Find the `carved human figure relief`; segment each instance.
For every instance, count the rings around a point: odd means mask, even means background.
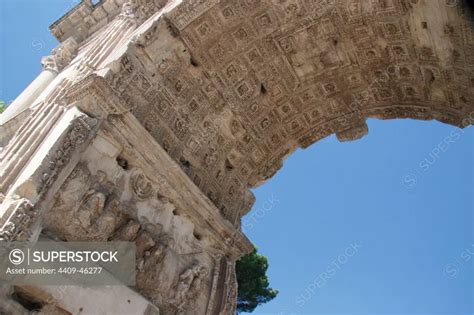
[[[199,263],[200,262],[195,261],[193,265],[180,274],[177,286],[176,287],[176,293],[174,301],[177,306],[177,314],[184,314],[186,310],[187,302],[193,298],[200,288],[203,280],[208,274],[207,268]]]

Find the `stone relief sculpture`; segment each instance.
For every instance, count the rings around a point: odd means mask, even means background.
[[[131,189],[136,197],[140,200],[144,200],[150,198],[154,193],[153,188],[151,183],[139,170],[135,170],[130,179],[130,183]]]
[[[189,268],[180,274],[178,282],[176,289],[176,294],[174,300],[175,305],[177,305],[177,314],[181,315],[185,313],[187,301],[192,300],[194,296],[200,288],[204,277],[206,277],[208,273],[206,268],[198,263],[196,261],[193,266]]]
[[[0,241],[24,241],[28,240],[31,236],[32,231],[30,229],[36,218],[38,214],[36,210],[33,207],[30,201],[26,199],[19,199],[14,202],[10,207],[11,211],[6,212],[11,214],[7,220],[0,231]]]
[[[39,192],[44,192],[54,181],[64,165],[68,162],[76,147],[84,143],[91,130],[98,121],[85,116],[79,118],[72,126],[60,148],[56,152],[55,157],[49,161],[49,169],[42,174],[41,183],[42,184],[39,188]]]
[[[84,0],[50,27],[61,44],[43,62],[46,74],[39,77],[38,89],[25,91],[28,96],[19,104],[12,104],[11,115],[2,125],[0,163],[0,240],[36,240],[40,234],[58,240],[130,241],[136,244],[137,285],[133,288],[122,288],[123,305],[117,297],[107,297],[117,302],[115,312],[127,309],[129,295],[143,302],[139,313],[182,314],[235,314],[237,291],[234,262],[254,247],[241,231],[239,222],[256,200],[249,189],[261,184],[281,168],[286,157],[300,147],[304,148],[332,134],[342,141],[355,140],[367,134],[366,118],[390,119],[395,118],[434,119],[462,128],[473,123],[474,35],[465,6],[448,4],[445,0],[421,1],[312,1],[220,1],[104,0],[94,3]],[[54,304],[74,313],[72,301],[61,299]],[[420,36],[421,29],[438,45],[433,45]],[[95,298],[91,293],[80,291],[84,299]],[[434,31],[428,25],[442,25],[441,32]],[[16,303],[4,303],[7,307],[22,307]],[[428,14],[427,5],[440,15]],[[10,292],[1,296],[14,299]]]
[[[105,195],[99,192],[96,192],[92,190],[87,192],[85,197],[81,203],[77,215],[78,220],[83,228],[87,230],[99,217],[102,213],[105,203]]]
[[[165,232],[165,227],[162,223],[150,221],[148,217],[144,216],[138,217],[135,208],[152,206],[160,199],[164,199],[157,191],[152,182],[145,177],[140,169],[136,168],[122,172],[112,180],[112,174],[119,174],[110,169],[107,173],[98,169],[95,174],[86,165],[91,162],[83,161],[74,169],[64,183],[48,216],[43,233],[49,236],[65,240],[79,240],[102,241],[110,240],[121,241],[132,241],[136,243],[137,271],[137,287],[141,292],[159,305],[163,305],[170,310],[171,314],[176,310],[181,309],[184,313],[186,300],[194,298],[208,272],[205,266],[196,261],[190,270],[174,277],[172,269],[176,267],[181,260],[185,263],[197,255],[205,251],[193,236],[180,236],[184,240],[193,240],[197,244],[187,245],[196,249],[194,253],[187,253],[182,256],[175,250],[175,240],[173,236]],[[172,289],[175,282],[179,282],[180,294],[168,296],[171,291],[164,289],[168,285]],[[125,190],[121,189],[123,196],[116,196],[117,185],[122,185]],[[157,291],[154,288],[156,283],[162,283],[164,287]],[[172,207],[162,207],[171,212]],[[115,167],[120,169],[118,162]],[[78,204],[75,200],[81,200]],[[163,201],[169,203],[169,199]]]

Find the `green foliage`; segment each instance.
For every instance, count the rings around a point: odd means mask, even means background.
[[[4,101],[0,101],[0,113],[1,113],[5,110],[7,106],[6,106]]]
[[[236,271],[238,287],[237,312],[253,312],[257,306],[268,302],[277,296],[278,291],[271,288],[269,288],[269,282],[266,273],[268,266],[268,262],[266,257],[257,253],[255,249],[254,252],[241,258],[236,264]]]

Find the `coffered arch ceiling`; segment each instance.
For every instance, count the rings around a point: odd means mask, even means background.
[[[110,83],[126,102],[136,117],[230,221],[238,226],[241,216],[251,208],[254,198],[248,190],[270,177],[281,167],[283,159],[298,147],[304,148],[333,133],[342,141],[358,139],[367,133],[366,117],[383,119],[408,118],[439,121],[458,126],[467,126],[474,110],[474,29],[468,20],[468,12],[460,1],[444,0],[300,0],[262,0],[212,1],[184,1],[160,17],[141,26],[134,41],[109,78]]]

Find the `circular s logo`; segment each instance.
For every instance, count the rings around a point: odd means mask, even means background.
[[[25,256],[23,251],[19,249],[13,249],[9,254],[9,259],[12,264],[17,265],[21,264],[24,260],[24,256]]]
[[[450,263],[446,265],[444,271],[445,275],[450,278],[453,279],[457,277],[459,273],[459,269],[457,265],[453,263]]]

